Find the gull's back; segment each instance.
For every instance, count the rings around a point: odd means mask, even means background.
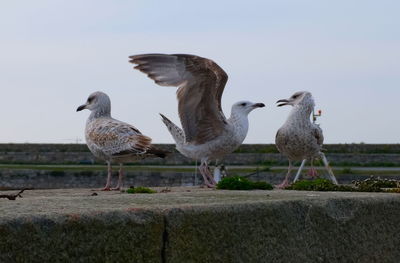
[[[150,138],[141,134],[140,131],[131,125],[115,119],[106,117],[104,118],[97,118],[87,122],[85,134],[88,147],[96,157],[108,161],[123,161],[139,157],[149,149],[151,142]]]

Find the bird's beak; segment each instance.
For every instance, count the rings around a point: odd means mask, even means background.
[[[256,108],[260,108],[265,107],[265,104],[263,103],[257,103],[253,104],[253,107]]]
[[[79,106],[76,111],[78,112],[83,110],[84,108],[85,110],[87,105],[85,104],[80,106]]]
[[[281,103],[276,106],[280,107],[283,106],[288,105],[289,101],[290,100],[284,99],[280,99],[282,100],[279,100],[275,103]]]

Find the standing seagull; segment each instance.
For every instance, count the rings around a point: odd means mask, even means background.
[[[86,103],[78,107],[77,112],[87,108],[91,113],[86,123],[85,134],[87,146],[95,157],[106,161],[108,166],[108,176],[106,186],[101,190],[121,190],[123,182],[123,174],[122,163],[129,162],[144,158],[148,156],[156,156],[164,158],[166,153],[151,146],[151,138],[141,134],[141,132],[133,126],[115,119],[111,117],[111,102],[107,94],[97,91],[90,95]],[[118,184],[115,188],[110,188],[112,171],[111,166],[112,161],[120,164]]]
[[[246,101],[237,102],[232,107],[230,119],[226,119],[221,109],[221,98],[228,76],[216,63],[211,60],[197,56],[182,54],[167,55],[163,54],[145,54],[130,57],[130,62],[138,65],[134,67],[146,74],[158,84],[162,86],[178,86],[177,94],[179,115],[183,130],[170,121],[166,116],[160,114],[176,143],[177,150],[185,156],[202,162],[199,169],[203,177],[205,185],[209,187],[215,187],[216,183],[208,168],[208,161],[215,159],[220,159],[237,149],[243,143],[248,131],[248,114],[254,109],[266,106],[262,103],[254,103]]]
[[[283,126],[278,131],[276,135],[276,145],[279,151],[288,157],[289,161],[289,166],[287,174],[283,182],[277,187],[284,188],[289,185],[288,180],[292,170],[292,161],[310,159],[311,163],[311,169],[310,174],[315,175],[316,173],[313,167],[313,160],[320,157],[323,161],[331,179],[337,185],[337,181],[331,169],[325,156],[321,151],[324,138],[321,128],[317,125],[311,122],[310,115],[312,112],[315,105],[312,96],[310,92],[302,91],[304,92],[297,92],[288,99],[284,99],[277,101],[279,107],[286,105],[292,105],[293,108]],[[303,161],[302,166],[305,165]]]

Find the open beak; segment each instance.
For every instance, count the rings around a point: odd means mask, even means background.
[[[260,108],[265,107],[265,104],[263,103],[257,103],[253,104],[253,107],[256,108]]]
[[[76,111],[78,112],[83,110],[84,108],[85,110],[87,105],[85,104],[80,106],[79,106]]]
[[[275,103],[281,103],[276,106],[280,107],[283,106],[288,105],[289,101],[290,100],[284,99],[280,99],[282,100],[279,100]]]

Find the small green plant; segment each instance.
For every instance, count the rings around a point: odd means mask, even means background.
[[[143,193],[147,193],[149,194],[156,193],[156,191],[152,189],[145,187],[139,186],[141,187],[130,187],[130,188],[126,190],[126,193],[132,194]]]
[[[217,185],[217,189],[236,190],[250,190],[252,189],[252,185],[250,181],[246,178],[239,176],[236,176],[232,177],[226,177],[221,180]]]
[[[234,190],[251,190],[255,189],[268,190],[272,190],[273,188],[274,187],[270,184],[265,182],[253,182],[246,178],[241,176],[235,176],[231,177],[227,177],[222,179],[217,185],[217,189]]]

